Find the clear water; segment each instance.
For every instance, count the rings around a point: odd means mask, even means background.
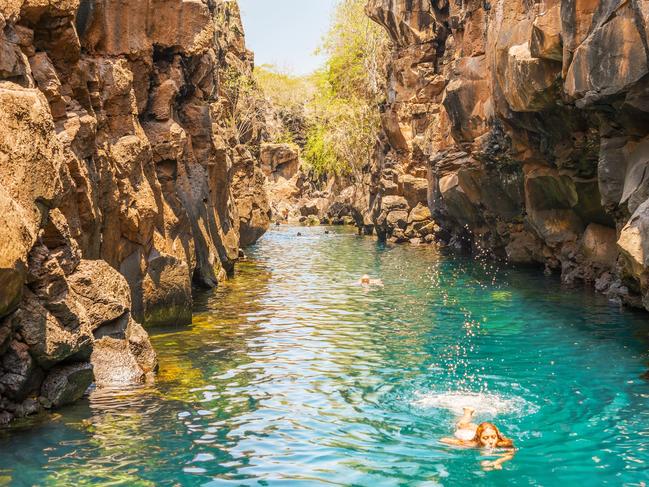
[[[498,269],[491,263],[440,255],[430,248],[382,245],[344,230],[300,229],[304,236],[297,238],[295,228],[272,229],[249,253],[249,261],[240,265],[238,277],[216,292],[199,298],[193,325],[157,331],[152,338],[162,365],[157,383],[143,389],[93,392],[87,400],[59,412],[55,417],[0,433],[0,485],[121,485],[136,486],[193,485],[344,486],[609,485],[642,485],[649,477],[649,383],[639,378],[648,366],[647,315],[622,310],[588,291],[563,289],[556,280],[533,270]],[[494,420],[520,449],[503,471],[484,472],[480,467],[483,452],[457,449],[438,444],[438,438],[451,434],[455,413],[464,405],[474,405],[481,419]],[[363,272],[384,278],[385,287],[366,290],[352,284]]]

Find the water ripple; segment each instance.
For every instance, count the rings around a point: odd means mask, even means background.
[[[293,485],[384,486],[543,485],[638,485],[645,478],[649,454],[647,447],[649,385],[639,378],[647,360],[647,335],[646,316],[619,310],[588,291],[562,289],[556,280],[533,271],[498,268],[492,262],[445,256],[431,248],[383,245],[341,229],[326,235],[321,227],[299,229],[305,236],[295,239],[296,228],[274,229],[249,251],[249,260],[238,265],[238,277],[211,293],[197,295],[193,326],[155,330],[152,337],[162,365],[156,383],[142,388],[93,391],[85,402],[66,409],[52,421],[0,435],[0,480],[19,485]],[[494,420],[520,449],[515,459],[502,472],[483,472],[478,465],[484,452],[452,449],[437,442],[451,433],[458,414],[465,405],[477,408],[477,420]],[[364,273],[382,278],[385,286],[366,289],[355,284]]]

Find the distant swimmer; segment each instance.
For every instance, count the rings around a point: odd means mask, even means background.
[[[357,283],[358,284],[364,287],[376,286],[383,287],[383,281],[380,279],[371,279],[369,275],[365,274],[367,275],[363,275]]]
[[[454,438],[443,438],[439,441],[446,444],[470,448],[481,448],[491,450],[502,449],[502,453],[499,458],[493,461],[484,461],[480,464],[487,470],[495,469],[499,470],[502,469],[502,464],[510,460],[514,457],[515,451],[513,441],[503,436],[495,425],[488,422],[484,422],[477,425],[471,421],[475,412],[474,408],[465,407],[463,410],[463,415],[457,422]]]

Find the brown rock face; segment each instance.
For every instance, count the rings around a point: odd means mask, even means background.
[[[288,180],[297,174],[300,165],[299,152],[299,147],[289,144],[274,144],[266,143],[262,144],[260,157],[264,174],[272,181],[276,182],[280,177]]]
[[[258,164],[254,164],[253,156],[248,149],[241,145],[237,147],[234,159],[234,174],[232,183],[233,193],[236,197],[236,208],[240,216],[239,222],[240,246],[245,247],[257,241],[266,231],[270,225],[271,210],[266,188],[266,177]]]
[[[349,217],[354,206],[351,201],[352,197],[348,190],[353,189],[345,177],[330,175],[326,178],[322,178],[304,168],[299,145],[292,143],[263,143],[261,147],[260,157],[269,197],[272,219],[277,222],[304,223],[302,224],[332,223],[339,224],[343,223],[343,217]]]
[[[251,75],[252,55],[245,47],[237,4],[227,0],[11,0],[0,2],[0,254],[0,417],[20,415],[39,402],[46,407],[61,405],[79,398],[93,379],[100,386],[144,381],[157,368],[155,354],[140,321],[148,325],[191,322],[192,283],[212,287],[231,270],[241,245],[253,243],[268,227],[270,213],[260,163],[253,155],[259,152],[259,128],[250,123],[245,135],[232,128],[234,112],[221,81],[226,73],[244,77]]]
[[[389,101],[383,113],[384,138],[373,168],[376,184],[369,187],[373,226],[382,237],[403,240],[418,233],[413,228],[403,233],[401,215],[392,216],[395,197],[403,197],[410,212],[427,204],[436,223],[451,243],[468,242],[475,248],[490,249],[495,257],[561,269],[564,281],[597,281],[600,291],[625,289],[621,297],[630,304],[643,304],[649,310],[648,210],[649,182],[645,174],[649,163],[649,53],[646,27],[649,16],[649,3],[558,0],[433,1],[369,0],[366,10],[371,19],[384,26],[395,44],[389,72]]]

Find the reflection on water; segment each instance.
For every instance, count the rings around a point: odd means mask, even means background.
[[[499,269],[491,262],[445,256],[428,247],[387,246],[340,229],[326,235],[323,228],[299,229],[305,236],[297,238],[293,228],[271,230],[249,253],[251,259],[238,265],[238,277],[214,292],[198,295],[193,325],[155,330],[152,339],[162,364],[156,383],[143,388],[93,391],[87,399],[45,422],[0,433],[0,484],[27,485],[357,485],[361,486],[514,485],[639,485],[646,476],[649,432],[649,385],[639,378],[647,363],[647,316],[617,309],[588,291],[567,290],[535,271]],[[477,420],[495,420],[521,450],[504,471],[484,472],[479,468],[480,452],[458,450],[438,444],[437,439],[451,433],[456,414],[466,405],[477,408]],[[386,286],[369,290],[353,284],[365,273],[382,278]]]

